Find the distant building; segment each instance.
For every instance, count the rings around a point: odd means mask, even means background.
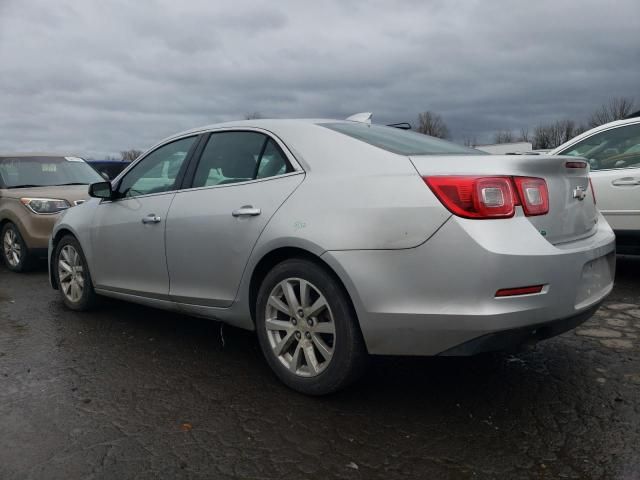
[[[492,144],[482,145],[474,145],[473,148],[492,154],[500,154],[515,153],[530,152],[534,149],[532,143],[526,142],[515,142],[511,143]]]

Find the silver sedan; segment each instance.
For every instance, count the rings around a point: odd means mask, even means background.
[[[91,201],[68,210],[55,226],[49,248],[50,280],[69,309],[84,310],[95,306],[98,296],[107,296],[220,321],[256,332],[267,363],[285,384],[306,394],[325,394],[347,386],[363,371],[369,354],[400,355],[469,355],[481,352],[516,348],[569,330],[587,319],[612,289],[615,265],[614,234],[595,206],[587,162],[569,157],[533,156],[493,156],[421,134],[372,124],[366,114],[347,120],[252,120],[207,126],[170,137],[151,148],[112,182],[93,184],[90,189]]]

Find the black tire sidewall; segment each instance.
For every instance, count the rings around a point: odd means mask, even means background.
[[[303,259],[291,259],[278,264],[268,273],[259,289],[256,305],[256,327],[260,346],[267,361],[276,374],[286,385],[305,394],[320,395],[334,392],[347,386],[361,374],[366,361],[366,352],[356,317],[347,295],[343,288],[333,276],[322,267],[313,262]],[[265,311],[269,295],[276,284],[287,278],[300,278],[311,282],[325,297],[333,314],[336,331],[334,353],[330,363],[322,373],[313,377],[303,377],[293,374],[275,357],[270,346],[265,327]]]
[[[81,311],[88,310],[95,306],[96,297],[88,265],[82,249],[76,238],[68,234],[57,243],[55,250],[52,264],[53,272],[62,299],[65,305],[72,310]],[[58,268],[58,263],[61,250],[65,245],[70,245],[74,247],[78,253],[83,264],[84,282],[84,287],[81,299],[77,302],[73,302],[64,295],[60,282]]]
[[[27,270],[29,266],[29,252],[22,235],[17,226],[13,222],[8,222],[3,227],[0,233],[0,246],[2,249],[1,253],[3,262],[8,269],[14,272],[23,272]],[[4,239],[5,235],[8,230],[13,230],[21,246],[21,256],[19,264],[15,266],[11,266],[5,255],[4,248]]]

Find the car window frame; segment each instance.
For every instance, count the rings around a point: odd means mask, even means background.
[[[170,144],[188,138],[194,137],[195,139],[188,152],[177,174],[173,189],[161,192],[157,192],[129,197],[123,196],[116,196],[110,200],[105,199],[101,202],[117,202],[144,198],[175,193],[180,190],[184,182],[184,177],[195,154],[202,142],[203,134],[198,132],[190,132],[184,135],[173,137],[151,148],[134,161],[118,175],[118,177],[112,181],[112,189],[114,193],[118,192],[122,182],[131,171],[141,162],[145,160],[148,156]]]
[[[305,172],[295,157],[281,139],[277,137],[274,133],[262,128],[252,127],[224,127],[208,130],[203,133],[198,148],[194,153],[187,171],[183,179],[180,191],[195,191],[205,189],[232,187],[273,180],[294,175],[304,174]],[[193,184],[195,178],[195,174],[199,165],[205,148],[211,136],[223,132],[251,132],[263,134],[266,137],[260,153],[262,157],[269,140],[272,140],[292,170],[283,174],[260,178],[256,178],[241,182],[194,187]],[[260,162],[255,163],[258,170],[262,158],[260,158]]]
[[[615,130],[628,127],[640,125],[640,121],[635,122],[631,122],[621,125],[617,125],[606,128],[596,131],[591,134],[580,139],[568,145],[561,151],[553,154],[555,155],[564,155],[569,156],[564,153],[575,148],[579,144],[591,138],[596,135]],[[636,169],[640,167],[631,166],[629,167],[607,168],[592,170],[590,168],[590,173],[594,173],[601,172],[621,170]],[[570,156],[575,158],[586,158],[579,156]]]

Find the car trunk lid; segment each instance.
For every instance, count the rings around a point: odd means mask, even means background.
[[[548,214],[526,217],[550,243],[557,244],[574,241],[592,235],[595,231],[598,215],[589,181],[589,170],[586,164],[581,168],[582,162],[570,157],[539,155],[518,155],[432,156],[410,156],[411,160],[420,175],[424,177],[435,176],[507,176],[534,177],[544,179],[547,185],[549,197],[549,210]],[[522,214],[522,207],[518,207],[518,213]]]

